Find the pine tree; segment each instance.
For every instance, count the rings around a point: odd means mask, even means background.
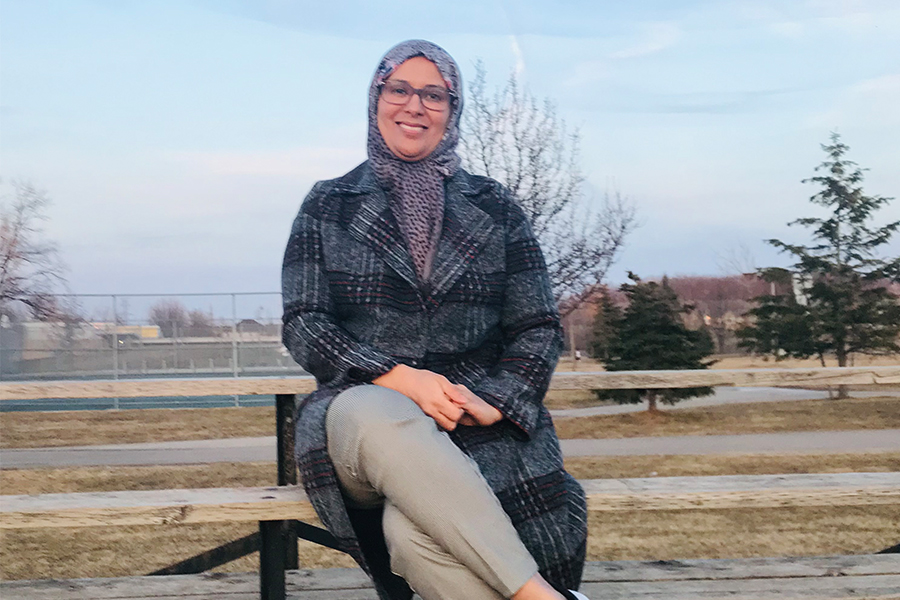
[[[794,245],[772,238],[767,242],[793,257],[791,286],[785,286],[785,293],[758,297],[759,306],[749,312],[755,322],[739,332],[742,346],[760,354],[772,354],[777,358],[818,356],[824,365],[825,354],[834,354],[840,367],[846,366],[852,353],[883,354],[900,352],[897,340],[900,329],[900,304],[887,288],[886,283],[900,281],[900,257],[884,259],[878,257],[877,252],[900,227],[900,220],[877,228],[869,225],[877,210],[888,204],[893,198],[865,195],[862,187],[864,170],[845,157],[849,147],[842,143],[838,134],[832,132],[830,144],[821,146],[828,156],[816,169],[820,174],[803,181],[819,186],[820,190],[810,198],[810,202],[831,210],[828,216],[800,218],[788,224],[812,228],[812,245]],[[776,269],[766,269],[762,274],[769,277]],[[847,395],[843,388],[839,396]]]
[[[681,315],[690,311],[690,307],[682,306],[665,278],[662,283],[644,282],[636,275],[628,273],[633,283],[623,284],[620,289],[628,296],[629,303],[617,325],[609,347],[609,356],[603,361],[608,371],[687,369],[704,369],[714,362],[707,359],[713,353],[713,341],[706,330],[692,331],[684,325]],[[712,387],[611,390],[594,390],[600,399],[609,399],[622,404],[648,402],[648,411],[657,412],[657,402],[672,404],[688,398],[713,394]]]
[[[612,300],[608,291],[604,286],[593,322],[591,345],[591,350],[593,357],[601,361],[607,361],[610,356],[610,347],[620,320],[622,316],[622,311]]]

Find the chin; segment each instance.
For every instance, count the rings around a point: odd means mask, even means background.
[[[411,149],[401,148],[398,152],[394,153],[401,159],[410,162],[414,162],[422,159],[428,156],[429,153],[420,148]]]

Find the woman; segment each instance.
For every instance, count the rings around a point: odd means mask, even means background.
[[[446,52],[432,43],[414,39],[392,48],[379,64],[369,90],[368,160],[341,178],[317,183],[303,203],[291,233],[283,264],[284,342],[296,361],[315,376],[320,387],[299,408],[296,424],[297,458],[305,489],[323,523],[374,580],[381,599],[409,599],[411,587],[425,599],[569,598],[580,582],[586,544],[586,511],[583,491],[565,471],[552,422],[542,402],[561,347],[559,322],[542,255],[523,212],[498,182],[462,171],[456,150],[462,101],[458,66]]]

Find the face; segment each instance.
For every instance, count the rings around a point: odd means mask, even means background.
[[[438,111],[425,108],[417,94],[411,94],[409,101],[404,105],[389,104],[379,97],[377,111],[377,122],[379,130],[387,146],[396,157],[411,162],[421,160],[433,152],[439,144],[445,132],[450,113],[450,108]],[[446,84],[434,63],[423,57],[415,57],[407,60],[394,70],[388,79],[405,81],[416,90],[426,86],[434,85],[446,88]]]

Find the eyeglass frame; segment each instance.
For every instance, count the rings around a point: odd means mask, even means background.
[[[443,108],[434,109],[426,105],[422,94],[429,88],[436,88],[444,91],[448,94],[447,108],[451,108],[452,102],[458,97],[451,89],[435,85],[431,85],[420,88],[414,88],[406,80],[395,80],[389,79],[378,83],[379,95],[381,99],[386,85],[390,83],[402,83],[408,91],[413,92],[404,103],[400,104],[392,102],[385,98],[385,102],[394,106],[404,106],[409,103],[413,95],[417,95],[423,107],[434,112],[440,112]]]

